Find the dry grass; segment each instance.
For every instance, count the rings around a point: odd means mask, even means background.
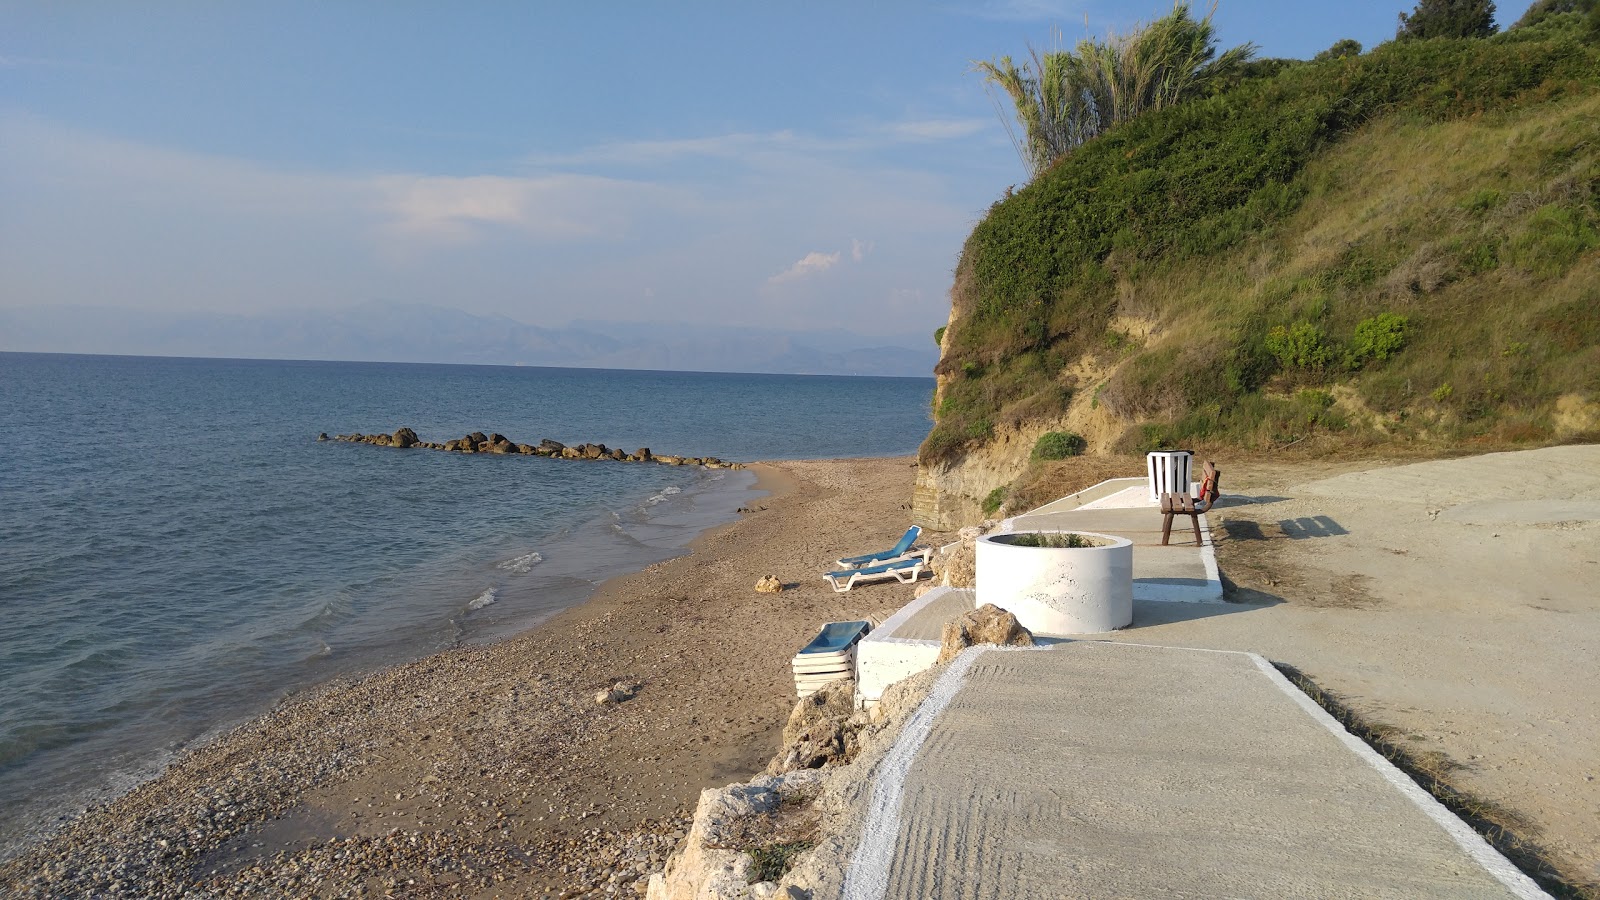
[[[1005,501],[1007,508],[1014,511],[1034,508],[1077,492],[1111,478],[1139,476],[1145,474],[1145,463],[1142,457],[1115,455],[1111,456],[1082,456],[1056,461],[1036,461],[1012,484]]]

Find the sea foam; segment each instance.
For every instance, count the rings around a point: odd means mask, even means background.
[[[486,589],[470,602],[466,608],[470,611],[476,611],[494,603],[498,597],[498,588],[491,587]]]
[[[527,574],[531,569],[542,561],[542,555],[534,550],[524,554],[497,564],[497,568],[515,574]]]

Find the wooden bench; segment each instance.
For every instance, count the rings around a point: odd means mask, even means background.
[[[1197,547],[1203,543],[1198,522],[1199,516],[1209,510],[1219,495],[1219,484],[1220,472],[1210,460],[1203,466],[1203,480],[1198,497],[1190,495],[1186,492],[1165,492],[1160,495],[1160,509],[1164,516],[1163,532],[1161,544],[1168,546],[1174,518],[1179,515],[1190,516]]]

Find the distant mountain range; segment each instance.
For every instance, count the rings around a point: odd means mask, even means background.
[[[840,330],[787,332],[765,329],[661,323],[613,323],[582,321],[555,328],[531,325],[503,316],[483,316],[431,305],[372,302],[336,311],[293,310],[247,316],[212,313],[151,313],[101,307],[33,307],[0,311],[0,350],[174,356],[391,361],[802,374],[930,376],[939,351],[927,335],[862,336]]]

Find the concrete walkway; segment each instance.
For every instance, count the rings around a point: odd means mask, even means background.
[[[1492,898],[1545,896],[1536,886],[1406,778],[1336,724],[1259,657],[1248,654],[1094,642],[1063,642],[1041,650],[971,649],[953,663],[906,726],[875,777],[869,810],[847,874],[844,895],[848,900],[1103,897],[1233,897]]]

